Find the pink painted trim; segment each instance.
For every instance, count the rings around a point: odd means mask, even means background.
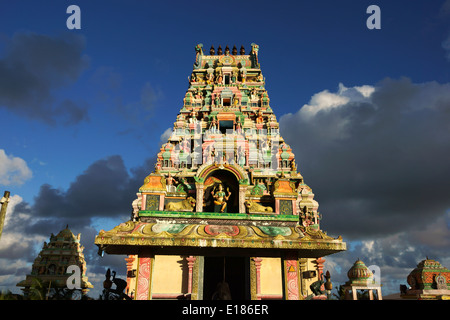
[[[152,258],[148,257],[139,258],[139,268],[137,282],[136,296],[136,300],[149,300],[149,293],[151,278],[150,280],[151,274],[151,270]]]
[[[190,256],[186,258],[186,259],[188,263],[188,292],[189,294],[192,293],[193,279],[193,267],[196,260],[196,257],[192,256]]]
[[[159,210],[163,211],[164,209],[165,195],[163,194],[161,194],[160,197]]]
[[[145,194],[143,194],[141,200],[141,206],[140,210],[145,210],[146,203],[147,199],[146,201],[147,195]]]
[[[253,260],[254,260],[256,271],[256,290],[257,298],[261,291],[261,287],[260,285],[261,279],[260,272],[262,259],[260,258],[255,257]]]

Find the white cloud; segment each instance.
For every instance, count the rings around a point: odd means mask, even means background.
[[[167,128],[164,132],[160,137],[160,143],[166,143],[171,136],[173,132],[172,128]]]
[[[25,160],[11,155],[7,155],[3,149],[0,149],[0,184],[7,185],[20,185],[32,177],[32,172],[28,166]]]
[[[354,88],[363,95],[364,98],[369,98],[375,90],[376,89],[372,86],[366,85],[362,85],[364,86],[355,86]]]
[[[367,85],[351,87],[346,87],[340,82],[337,93],[332,93],[328,90],[324,90],[320,92],[313,95],[308,104],[306,104],[301,108],[299,112],[302,116],[307,118],[309,120],[313,116],[315,116],[318,112],[323,111],[330,111],[335,108],[345,105],[351,102],[360,102],[365,100],[369,98],[376,89],[372,86]]]
[[[305,104],[300,111],[304,116],[309,117],[316,115],[319,111],[326,110],[340,106],[344,105],[349,102],[349,98],[343,96],[339,94],[330,93],[327,89],[323,91],[318,93],[312,96],[311,100],[310,100],[309,104]]]
[[[7,209],[4,224],[4,228],[6,228],[7,227],[10,220],[11,214],[13,212],[14,212],[15,207],[23,201],[23,198],[20,196],[15,194],[10,196],[8,206],[7,204]],[[20,213],[19,213],[17,214],[22,214]]]

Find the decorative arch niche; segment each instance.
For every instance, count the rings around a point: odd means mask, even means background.
[[[228,194],[228,189],[231,193],[230,197],[227,202],[226,213],[239,213],[239,183],[234,174],[228,170],[223,170],[219,169],[211,172],[206,178],[204,184],[204,212],[215,212],[214,208],[213,197],[211,193],[220,183],[224,187],[224,191]]]
[[[245,196],[245,189],[248,182],[248,174],[238,166],[227,164],[204,164],[197,172],[195,180],[200,183],[197,187],[197,212],[214,212],[213,199],[211,193],[214,187],[221,183],[223,184],[225,192],[228,187],[231,193],[230,199],[227,202],[227,213],[242,213],[246,211],[243,205]]]

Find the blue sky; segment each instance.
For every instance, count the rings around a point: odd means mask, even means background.
[[[449,115],[450,41],[450,1],[341,1],[246,1],[219,5],[198,1],[13,1],[0,1],[0,117],[2,121],[0,147],[0,189],[10,191],[14,199],[5,228],[0,245],[0,287],[10,289],[28,273],[37,250],[53,231],[56,235],[68,222],[75,233],[80,232],[92,265],[91,277],[100,283],[103,279],[103,266],[123,264],[123,257],[98,260],[92,241],[99,228],[105,229],[127,219],[140,182],[153,170],[152,158],[158,152],[162,134],[172,126],[180,108],[194,60],[194,46],[202,42],[206,51],[212,45],[245,47],[248,53],[252,41],[260,46],[260,60],[273,110],[284,129],[282,133],[296,154],[299,170],[313,189],[321,207],[324,229],[354,243],[349,251],[329,258],[329,268],[347,270],[357,257],[380,266],[391,291],[406,281],[406,276],[427,253],[449,267],[450,258],[443,246],[449,243],[448,185],[442,177],[447,173],[449,128],[445,121]],[[381,30],[368,30],[366,8],[373,3],[381,8]],[[66,9],[73,3],[81,8],[81,30],[68,30]],[[17,245],[22,254],[19,258],[11,252]],[[345,282],[345,271],[335,279]],[[22,237],[20,247],[13,242]]]

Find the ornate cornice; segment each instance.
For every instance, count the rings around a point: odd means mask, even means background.
[[[340,237],[335,239],[328,236],[322,231],[299,227],[268,227],[247,225],[243,226],[188,224],[160,223],[152,223],[127,221],[108,231],[101,230],[95,240],[95,244],[99,246],[174,246],[178,247],[233,248],[283,249],[301,249],[334,251],[336,252],[346,250],[346,245]]]

